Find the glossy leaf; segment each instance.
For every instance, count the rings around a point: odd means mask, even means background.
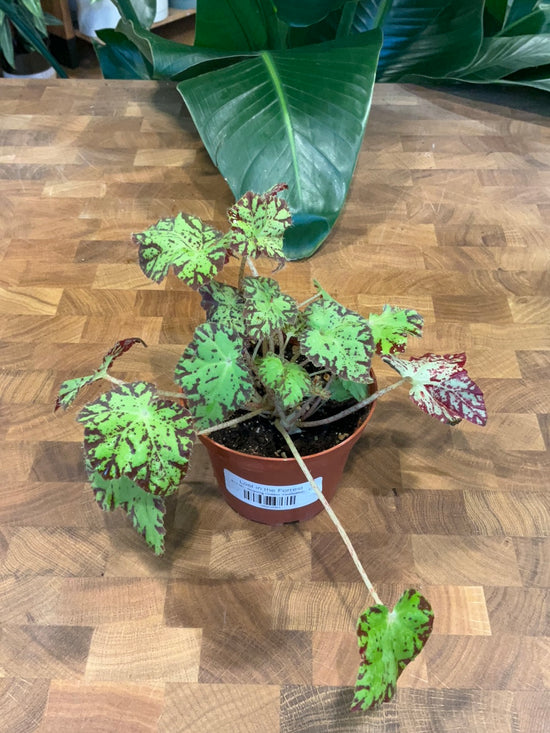
[[[423,317],[412,309],[403,309],[391,306],[385,305],[381,314],[370,314],[368,319],[372,332],[377,353],[386,354],[405,351],[408,335],[422,337]]]
[[[293,215],[293,226],[286,231],[285,254],[290,260],[311,255],[321,244],[339,214],[344,202],[362,139],[369,110],[381,38],[378,30],[342,41],[276,52],[264,51],[257,56],[180,83],[178,87],[190,111],[212,160],[227,180],[237,199],[249,190],[262,192],[276,181],[286,181],[290,187],[286,198]]]
[[[111,511],[121,507],[129,516],[136,531],[145,538],[146,542],[154,551],[156,555],[164,554],[164,537],[166,533],[164,526],[164,519],[166,508],[163,498],[150,493],[139,486],[126,476],[114,479],[105,479],[98,472],[93,472],[90,479],[96,500],[104,511]]]
[[[402,375],[411,381],[410,398],[426,413],[445,423],[455,424],[463,419],[480,426],[485,425],[487,418],[486,409],[481,389],[471,379],[464,368],[466,358],[465,354],[457,354],[441,356],[429,353],[421,357],[412,357],[407,361],[391,355],[382,358]]]
[[[67,409],[74,401],[83,387],[106,376],[108,370],[115,360],[138,342],[147,347],[143,340],[139,338],[128,338],[116,342],[103,359],[102,365],[92,375],[66,380],[60,387],[54,411],[60,408]]]
[[[356,683],[352,709],[365,711],[391,699],[395,692],[398,678],[407,665],[417,656],[427,642],[433,627],[433,612],[428,601],[414,589],[405,591],[391,612],[383,605],[375,605],[368,609],[358,618],[357,631],[361,662]]]
[[[371,329],[367,320],[333,300],[324,300],[311,303],[303,312],[304,328],[301,338],[301,352],[318,367],[325,369],[345,380],[358,381],[369,379],[371,362],[374,346]]]
[[[202,297],[201,305],[206,312],[206,316],[208,321],[226,326],[229,324],[240,334],[244,335],[245,331],[243,316],[244,299],[233,286],[218,282],[214,280],[202,287],[199,291]]]
[[[495,37],[487,39],[482,44],[478,54],[470,65],[460,71],[457,77],[464,81],[490,83],[528,67],[534,67],[545,64],[550,63],[550,34],[504,37]]]
[[[284,329],[295,324],[298,314],[298,307],[296,302],[292,297],[281,292],[279,285],[274,279],[265,277],[246,277],[243,282],[243,291],[244,303],[243,316],[248,335],[251,339],[258,340],[267,337],[278,329]]]
[[[287,188],[286,184],[278,184],[262,195],[248,191],[228,210],[228,217],[231,225],[231,229],[227,237],[230,243],[231,249],[235,254],[256,258],[265,256],[284,263],[283,240],[285,230],[292,224],[292,218],[286,202],[282,199],[278,198],[277,193]]]
[[[185,350],[176,367],[175,382],[184,389],[186,399],[194,415],[198,418],[200,427],[204,427],[221,421],[237,409],[244,406],[253,396],[253,382],[242,352],[242,337],[227,325],[223,327],[215,323],[206,323],[197,327],[192,341]]]
[[[191,288],[198,289],[215,277],[225,264],[227,252],[227,244],[224,240],[222,234],[215,229],[205,224],[196,216],[179,214],[174,218],[163,219],[143,232],[132,235],[139,248],[139,264],[144,273],[155,282],[160,283],[166,276],[171,266],[175,274]]]
[[[345,4],[346,0],[274,0],[279,18],[292,26],[308,26],[320,21],[333,11],[339,9]]]
[[[483,25],[483,2],[476,0],[394,0],[385,18],[383,26],[384,42],[381,53],[377,80],[386,82],[402,80],[413,75],[420,75],[439,78],[469,63],[475,56],[482,41]]]
[[[95,32],[102,43],[98,44],[95,49],[104,79],[111,79],[146,80],[153,78],[153,70],[151,65],[138,47],[124,34],[118,30],[110,29],[102,29]]]
[[[284,409],[291,409],[299,405],[302,400],[311,390],[311,379],[306,371],[298,364],[285,361],[275,354],[269,354],[259,360],[258,365],[260,377],[263,383],[274,392],[276,397]]]
[[[257,51],[276,47],[279,41],[281,29],[271,0],[201,0],[197,4],[195,40],[196,46],[221,49],[228,51]]]
[[[190,413],[178,404],[158,397],[155,386],[142,381],[119,386],[90,403],[80,412],[77,419],[85,425],[84,448],[86,459],[91,471],[97,472],[107,479],[116,479],[126,476],[151,493],[169,495],[175,491],[186,472],[194,440],[193,422]]]

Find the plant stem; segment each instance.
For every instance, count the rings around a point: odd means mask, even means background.
[[[339,23],[336,34],[337,39],[346,37],[350,35],[350,32],[357,7],[357,1],[347,1],[343,7]]]
[[[382,26],[386,15],[391,8],[393,0],[383,0],[383,2],[379,5],[378,10],[373,23],[373,29],[378,28]]]
[[[317,293],[304,301],[298,304],[298,309],[302,309],[302,308],[310,303],[315,301],[322,297],[322,293]]]
[[[246,265],[246,258],[242,257],[240,261],[239,271],[238,276],[238,289],[239,293],[242,293],[243,285],[244,274]]]
[[[197,435],[206,435],[213,432],[226,428],[232,427],[238,424],[246,421],[266,411],[262,408],[253,411],[214,426],[197,432]]]
[[[380,390],[352,406],[332,416],[320,420],[310,421],[297,421],[297,427],[315,427],[331,423],[339,420],[369,405],[377,399],[400,386],[407,381],[406,378],[402,378],[402,379]]]
[[[298,451],[290,436],[283,426],[277,421],[276,426],[283,437],[306,478],[334,524],[342,539],[361,577],[372,597],[377,605],[382,605],[382,602],[377,593],[360,561],[348,535],[320,489],[317,485],[312,475]]]
[[[255,266],[253,259],[250,256],[246,258],[246,261],[251,272],[253,276],[254,277],[258,277],[259,275],[258,271]]]

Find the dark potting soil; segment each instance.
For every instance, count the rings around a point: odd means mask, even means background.
[[[283,458],[292,457],[284,439],[272,422],[262,416],[257,416],[232,428],[227,428],[211,433],[210,437],[217,442],[233,450],[254,455]],[[350,436],[364,419],[371,408],[369,406],[336,422],[313,428],[304,428],[301,432],[292,434],[292,439],[302,456],[318,453],[333,447]],[[317,420],[337,413],[352,405],[353,400],[346,403],[329,402],[316,412],[313,419]]]

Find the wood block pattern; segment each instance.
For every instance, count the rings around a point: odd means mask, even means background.
[[[181,351],[201,317],[197,298],[171,276],[159,287],[143,278],[129,234],[180,211],[194,213],[221,229],[232,195],[210,161],[173,85],[144,82],[68,81],[0,82],[0,458],[3,480],[0,495],[0,729],[14,733],[175,733],[303,733],[363,731],[390,733],[543,733],[550,729],[549,641],[550,477],[550,130],[541,95],[514,90],[430,90],[408,85],[377,85],[364,143],[346,207],[331,236],[314,258],[287,266],[281,273],[282,288],[307,298],[313,276],[350,308],[373,313],[386,303],[417,308],[425,317],[425,335],[410,353],[468,351],[469,371],[485,390],[489,413],[488,428],[448,427],[422,416],[403,394],[393,393],[383,400],[351,456],[333,505],[382,597],[391,606],[407,586],[417,586],[432,602],[437,620],[425,651],[402,675],[395,701],[363,717],[348,712],[358,658],[354,619],[372,601],[325,513],[303,524],[272,529],[246,521],[228,507],[218,493],[204,449],[199,445],[187,480],[169,504],[166,556],[156,559],[120,514],[102,515],[86,485],[80,451],[81,431],[72,414],[52,415],[57,387],[67,377],[89,373],[116,339],[139,335],[150,348],[133,350],[115,365],[119,377],[154,379],[167,388]],[[393,380],[392,370],[382,366],[377,374],[381,386]]]

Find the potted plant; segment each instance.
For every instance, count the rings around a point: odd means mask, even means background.
[[[44,13],[39,0],[0,0],[0,59],[2,63],[3,75],[7,77],[33,76],[40,78],[47,78],[55,76],[56,72],[61,77],[66,78],[66,74],[62,68],[50,52],[47,43],[48,35],[46,26],[60,23],[57,19]]]
[[[249,189],[263,191],[276,179],[289,183],[288,200],[295,224],[287,234],[284,253],[291,260],[310,256],[322,245],[342,210],[366,128],[374,82],[410,82],[422,84],[519,84],[550,90],[550,8],[546,0],[428,0],[360,0],[198,0],[195,39],[192,47],[149,32],[142,16],[144,0],[115,0],[123,18],[116,32],[99,33],[105,45],[96,48],[105,78],[169,79],[175,81],[205,147],[237,199]]]
[[[302,303],[281,291],[273,273],[260,275],[255,262],[263,257],[283,266],[283,234],[291,224],[290,210],[278,195],[286,186],[278,185],[262,195],[248,192],[228,210],[230,228],[225,235],[191,215],[178,214],[134,235],[143,272],[159,284],[170,270],[200,295],[207,321],[197,327],[174,372],[178,391],[164,391],[145,381],[125,383],[108,372],[116,359],[142,340],[136,336],[116,342],[94,374],[65,381],[61,386],[56,407],[68,408],[84,386],[101,379],[111,381],[111,389],[81,408],[77,418],[84,426],[85,465],[96,499],[103,510],[122,508],[157,555],[164,551],[164,498],[176,492],[189,464],[196,436],[207,445],[220,486],[232,507],[249,518],[274,524],[309,517],[324,507],[335,524],[375,602],[358,620],[361,663],[353,708],[366,709],[392,697],[399,673],[422,648],[432,629],[433,615],[428,601],[415,590],[406,590],[391,613],[380,601],[345,532],[328,502],[349,451],[365,426],[376,398],[408,382],[412,401],[435,418],[452,425],[464,418],[479,426],[487,422],[483,394],[464,369],[465,354],[403,358],[408,336],[421,336],[423,318],[414,310],[386,306],[381,313],[363,317],[337,302],[319,283]],[[371,363],[376,355],[396,370],[401,377],[383,389],[377,389]],[[239,259],[238,276],[232,285],[217,278],[231,257]],[[267,435],[275,444],[266,452],[262,445]],[[246,437],[245,449],[231,441]],[[319,429],[330,443],[320,446]],[[336,477],[331,470],[337,462]]]

